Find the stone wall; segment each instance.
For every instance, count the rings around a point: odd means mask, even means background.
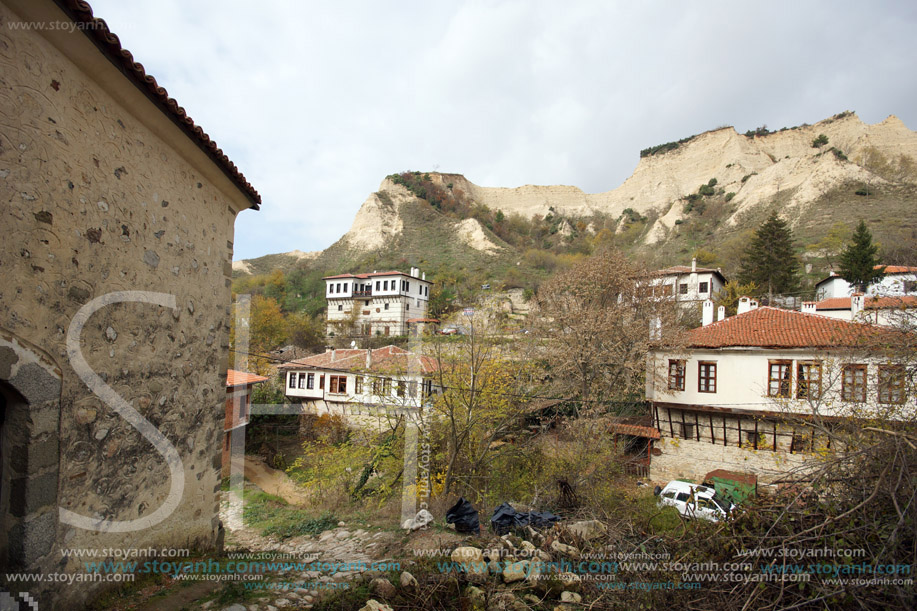
[[[785,475],[787,471],[803,465],[808,457],[801,454],[792,454],[781,451],[747,449],[742,447],[717,445],[702,441],[666,438],[655,441],[654,448],[660,450],[661,454],[652,456],[650,468],[650,479],[659,484],[675,479],[688,479],[700,483],[706,474],[716,469],[721,469],[757,475],[759,484],[768,484]]]
[[[0,222],[4,234],[0,244],[0,330],[9,344],[34,346],[48,363],[41,371],[58,371],[58,380],[35,371],[37,406],[27,396],[14,406],[19,418],[32,422],[52,404],[52,418],[14,442],[26,452],[28,463],[18,462],[15,477],[44,478],[25,488],[12,516],[4,516],[3,530],[29,524],[16,552],[11,530],[7,560],[14,565],[45,572],[82,571],[82,560],[62,557],[58,548],[212,548],[219,541],[218,493],[227,356],[233,226],[239,207],[180,154],[137,117],[161,111],[151,106],[127,109],[36,32],[4,27],[0,29]],[[66,337],[75,314],[90,301],[116,291],[149,291],[174,296],[175,308],[133,300],[104,306],[87,320],[79,344],[89,368],[128,405],[157,429],[177,452],[185,482],[175,511],[160,521],[126,532],[98,532],[61,521],[57,507],[100,521],[145,519],[169,499],[172,481],[169,465],[153,444],[81,381],[67,352]],[[105,584],[79,584],[41,592],[58,609],[84,600]],[[22,355],[10,348],[0,355],[0,382],[18,392],[9,375],[23,375]],[[0,4],[0,25],[18,18]],[[119,73],[106,87],[118,85]]]

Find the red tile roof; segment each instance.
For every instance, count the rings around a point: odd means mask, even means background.
[[[341,349],[322,353],[282,364],[278,368],[287,370],[314,369],[322,369],[338,371],[369,371],[383,373],[408,373],[411,368],[411,359],[415,357],[413,353],[393,345],[371,350],[371,365],[367,369],[366,364],[367,349]],[[417,355],[419,362],[421,373],[428,374],[438,369],[436,360],[431,357],[423,355]]]
[[[696,348],[749,347],[782,348],[833,347],[851,347],[868,345],[872,341],[901,341],[901,333],[885,328],[835,319],[824,316],[780,309],[765,306],[688,332],[688,346]]]
[[[646,438],[651,439],[660,439],[661,437],[660,433],[656,428],[652,427],[634,425],[630,424],[613,423],[609,425],[609,429],[614,433]]]
[[[142,64],[135,62],[131,52],[122,48],[119,38],[111,32],[104,20],[94,17],[91,6],[86,2],[79,0],[55,0],[55,2],[106,57],[128,79],[156,106],[178,126],[227,176],[233,182],[252,204],[252,208],[259,209],[261,201],[260,195],[233,163],[202,128],[196,124],[176,100],[170,97],[165,89],[159,85],[154,77],[146,73]]]
[[[892,309],[917,307],[917,296],[894,296],[890,297],[868,297],[865,301],[865,309]],[[851,307],[851,297],[839,297],[826,299],[816,303],[816,310],[849,310]]]
[[[226,387],[245,386],[251,384],[260,383],[268,380],[269,378],[251,373],[230,369],[227,372]]]
[[[430,282],[420,278],[411,276],[407,273],[399,271],[389,271],[387,272],[377,272],[361,274],[357,274],[347,273],[323,277],[323,279],[342,279],[347,278],[366,279],[372,277],[398,275],[405,276],[419,281]]]
[[[654,271],[649,275],[656,276],[683,275],[693,273],[690,266],[673,266],[660,270]],[[720,269],[698,267],[693,271],[699,273],[714,273],[718,275],[722,278],[724,277]]]
[[[885,274],[908,273],[917,273],[917,267],[901,266],[885,266]],[[883,267],[881,266],[876,266],[876,268]]]

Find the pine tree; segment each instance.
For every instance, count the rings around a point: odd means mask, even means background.
[[[773,304],[774,295],[793,293],[799,290],[800,280],[799,276],[800,260],[796,254],[792,232],[786,223],[774,212],[756,232],[742,258],[739,279],[744,284],[753,283],[763,291],[767,290],[768,304]]]
[[[878,280],[884,275],[885,267],[878,267],[878,247],[872,243],[872,236],[863,220],[860,221],[852,237],[852,241],[841,254],[840,263],[840,276],[859,291],[865,293],[869,285]]]

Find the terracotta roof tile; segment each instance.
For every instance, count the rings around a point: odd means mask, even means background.
[[[359,274],[348,273],[322,277],[325,279],[340,279],[349,278],[366,279],[371,277],[386,276],[399,275],[411,278],[415,280],[426,282],[430,282],[417,277],[410,276],[408,273],[399,271],[390,271],[386,272],[378,272]]]
[[[409,371],[414,354],[397,346],[391,345],[371,351],[371,365],[367,370],[366,363],[367,349],[344,349],[325,352],[282,364],[278,368],[287,370],[310,369],[324,369],[340,371],[367,371],[383,373],[403,373]],[[419,355],[419,362],[422,374],[431,373],[438,369],[436,360],[429,356]]]
[[[82,24],[79,28],[112,63],[194,142],[227,176],[233,182],[252,204],[252,208],[259,209],[261,201],[260,195],[233,163],[202,128],[196,124],[176,100],[170,97],[165,89],[159,85],[154,77],[146,73],[142,64],[135,62],[131,52],[122,48],[118,36],[111,32],[104,20],[94,17],[91,6],[86,2],[79,0],[55,0],[57,5],[77,24]]]
[[[660,433],[656,428],[652,427],[634,425],[630,424],[613,423],[608,426],[612,432],[617,434],[621,434],[652,439],[660,439]]]
[[[868,345],[870,341],[884,340],[896,341],[901,339],[901,333],[889,329],[835,319],[820,315],[797,312],[765,306],[688,332],[688,345],[695,348],[750,347],[783,348],[828,347],[851,347]]]
[[[884,297],[869,297],[865,299],[864,307],[867,309],[886,309],[909,308],[917,307],[917,296],[886,296]],[[849,310],[851,307],[851,297],[839,297],[826,299],[816,303],[816,310]]]
[[[230,369],[227,372],[226,387],[243,386],[263,382],[268,380],[269,378],[251,373]]]

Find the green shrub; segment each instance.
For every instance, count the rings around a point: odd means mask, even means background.
[[[753,173],[746,174],[741,180],[742,183],[744,183],[751,177],[757,175],[757,172],[751,172]]]
[[[819,148],[824,145],[828,143],[829,141],[828,137],[824,134],[819,134],[812,142],[812,148]]]
[[[734,192],[730,192],[725,194],[725,201],[728,202],[732,200],[735,197],[736,193]]]
[[[829,150],[833,153],[838,160],[844,161],[848,161],[848,158],[845,153],[839,149],[835,147],[831,147]]]
[[[707,184],[710,187],[714,187],[717,183],[718,182],[716,178],[714,177],[709,180]]]
[[[699,189],[698,188],[698,193],[703,196],[711,196],[715,194],[715,191],[713,187],[709,185],[701,185]]]

